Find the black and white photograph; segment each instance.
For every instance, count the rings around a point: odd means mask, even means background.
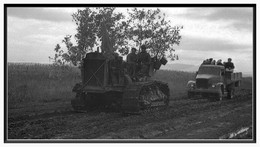
[[[4,4],[4,94],[4,143],[16,142],[20,143],[27,142],[109,142],[147,142],[194,143],[199,142],[228,143],[256,143],[256,138],[256,4],[246,4]]]

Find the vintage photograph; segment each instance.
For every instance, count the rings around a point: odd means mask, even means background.
[[[256,142],[256,118],[255,69],[256,51],[255,44],[256,4],[216,5],[169,5],[165,4],[117,5],[90,5],[56,5],[4,4],[5,51],[5,142],[247,142],[252,143]]]

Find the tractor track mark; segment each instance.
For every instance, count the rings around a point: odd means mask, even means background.
[[[24,115],[14,117],[10,117],[8,118],[8,122],[15,122],[17,121],[28,120],[42,118],[42,119],[54,116],[65,115],[69,115],[75,113],[75,111],[74,113],[71,109],[67,110],[69,109],[66,109],[62,110],[56,110],[48,112],[36,113],[35,113]]]

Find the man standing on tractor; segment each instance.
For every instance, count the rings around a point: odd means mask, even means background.
[[[144,45],[141,46],[141,51],[138,55],[138,62],[140,65],[141,70],[140,68],[140,74],[143,76],[149,76],[149,70],[151,59],[150,54],[146,52],[146,46]]]
[[[128,65],[127,66],[127,70],[129,74],[131,77],[135,75],[136,67],[138,58],[136,53],[137,49],[136,48],[132,48],[131,51],[131,53],[127,55],[127,61]]]

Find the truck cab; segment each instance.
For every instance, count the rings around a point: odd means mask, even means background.
[[[191,98],[197,96],[206,97],[208,98],[217,100],[221,100],[226,96],[231,99],[234,95],[235,93],[235,89],[239,87],[241,82],[242,74],[241,72],[237,73],[233,73],[233,71],[229,71],[225,70],[224,66],[218,65],[201,65],[196,73],[196,76],[195,81],[190,80],[187,84],[188,97]]]

